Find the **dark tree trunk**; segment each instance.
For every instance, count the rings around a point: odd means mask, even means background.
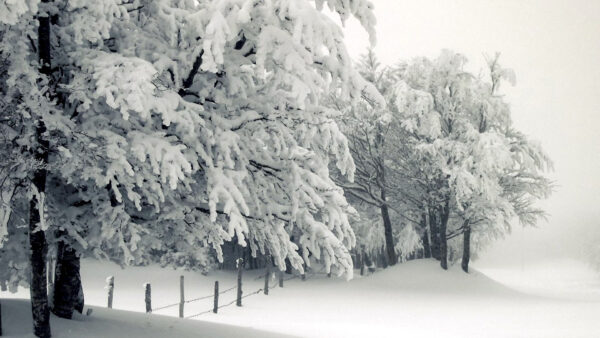
[[[355,252],[356,262],[356,268],[359,269],[364,265],[363,262],[362,251],[359,251],[358,248]]]
[[[40,215],[43,211],[37,196],[33,196],[30,201],[29,220],[29,233],[31,274],[30,291],[34,334],[38,337],[51,337],[48,302],[46,267],[47,244],[44,231],[40,226]],[[49,142],[45,138],[46,128],[44,123],[40,118],[36,130],[36,138],[37,146],[33,147],[35,158],[42,166],[33,173],[33,183],[40,195],[45,193],[47,171]],[[46,16],[39,16],[38,39],[38,49],[41,68],[41,73],[49,76],[51,72],[50,59],[50,18]],[[48,0],[42,2],[50,2]]]
[[[71,319],[74,310],[83,313],[84,300],[80,274],[80,259],[77,254],[76,250],[62,240],[58,243],[57,260],[55,271],[54,305],[52,312],[57,316],[62,318]]]
[[[449,209],[449,199],[447,199],[441,211],[439,235],[440,241],[440,265],[442,269],[447,270],[448,266],[448,260],[447,255],[448,257],[447,242],[447,235],[446,233],[450,210]]]
[[[360,260],[360,275],[362,276],[364,275],[365,265],[365,255],[364,251],[361,251]]]
[[[389,266],[388,261],[387,255],[382,250],[379,255],[381,267],[385,269]]]
[[[251,267],[250,268],[254,270],[259,268],[259,264],[257,258],[252,256],[251,250],[248,246],[247,249],[249,252],[250,263]]]
[[[421,258],[431,258],[431,247],[429,241],[429,234],[427,229],[425,229],[422,237],[423,247],[423,257]]]
[[[391,222],[387,205],[383,204],[381,207],[381,213],[383,221],[384,229],[385,241],[387,257],[387,263],[391,266],[395,265],[398,261],[394,246],[394,242]]]
[[[47,290],[46,263],[47,245],[44,231],[38,228],[40,221],[40,213],[37,198],[34,196],[30,202],[29,229],[30,252],[31,276],[30,291],[33,321],[34,333],[37,337],[51,337],[50,331],[49,314]],[[45,169],[43,179],[37,171],[34,178],[34,185],[40,190],[40,182],[45,183]]]
[[[293,272],[293,268],[291,262],[287,257],[285,260],[286,266],[285,273],[288,274],[292,274]],[[290,241],[294,242],[294,236],[290,236]]]
[[[429,223],[431,242],[431,256],[436,259],[440,261],[440,242],[439,229],[437,221],[437,217],[435,209],[431,208],[429,212]]]
[[[429,233],[427,225],[427,219],[425,214],[423,214],[422,217],[421,225],[423,230],[422,238],[423,248],[423,257],[426,258],[431,258],[431,248],[429,240]]]
[[[364,264],[368,267],[370,267],[375,264],[374,263],[370,254],[366,253],[363,253]]]
[[[461,265],[463,271],[467,273],[469,272],[468,270],[470,259],[470,248],[471,232],[471,228],[469,224],[468,226],[468,221],[466,221],[465,224],[463,235],[463,253]]]

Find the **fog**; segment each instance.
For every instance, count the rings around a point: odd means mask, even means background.
[[[523,229],[516,223],[512,235],[495,244],[482,255],[479,264],[522,264],[550,257],[576,257],[592,236],[600,232],[600,177],[600,137],[598,131],[600,124],[599,104],[600,92],[600,2],[583,0],[575,1],[538,0],[534,1],[486,1],[472,0],[450,1],[404,1],[374,0],[378,36],[375,51],[383,64],[393,64],[399,60],[420,56],[435,57],[443,47],[465,54],[470,62],[470,70],[477,73],[485,67],[484,55],[501,52],[501,65],[514,69],[518,81],[514,88],[505,83],[501,90],[511,104],[515,126],[540,142],[554,161],[554,170],[550,175],[557,185],[551,198],[540,204],[551,214],[547,221],[540,221],[536,229]],[[365,52],[368,46],[367,36],[356,21],[348,21],[345,28],[346,40],[351,54],[355,59]]]

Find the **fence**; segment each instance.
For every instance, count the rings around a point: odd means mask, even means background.
[[[212,312],[217,314],[220,309],[236,304],[236,306],[242,306],[242,300],[249,297],[262,293],[268,295],[270,290],[274,289],[278,284],[281,289],[284,285],[284,282],[292,279],[299,278],[306,280],[306,274],[285,277],[284,272],[279,271],[277,281],[274,273],[271,272],[271,267],[267,265],[265,273],[252,279],[256,281],[264,278],[264,283],[263,287],[256,289],[249,293],[244,294],[243,285],[243,268],[242,259],[237,260],[237,283],[225,289],[220,289],[219,281],[214,281],[214,293],[204,295],[190,299],[185,298],[184,276],[180,276],[180,298],[178,302],[163,305],[152,308],[152,290],[151,283],[144,283],[144,295],[145,309],[146,313],[154,313],[171,308],[179,307],[179,318],[194,318]],[[213,299],[212,307],[201,312],[186,316],[184,315],[186,304],[202,301],[211,298]],[[115,284],[114,276],[111,276],[106,279],[107,283],[106,289],[108,290],[108,307],[112,309],[112,303]],[[220,296],[233,291],[237,291],[235,299],[223,304],[219,303]],[[308,272],[309,277],[321,274],[326,275],[322,271],[316,272]],[[326,276],[331,277],[330,272]]]
[[[286,277],[283,271],[278,271],[278,279],[272,286],[269,279],[275,279],[275,273],[270,271],[271,267],[268,263],[265,273],[254,278],[255,281],[264,278],[264,286],[243,296],[242,282],[243,272],[243,259],[237,260],[238,275],[237,284],[220,291],[219,281],[215,281],[214,288],[214,293],[186,300],[184,291],[184,276],[180,276],[180,298],[178,302],[153,308],[152,305],[152,290],[150,282],[143,285],[145,291],[144,295],[145,309],[146,313],[151,313],[179,306],[179,318],[194,318],[212,312],[217,314],[219,309],[233,305],[242,306],[242,299],[262,293],[269,296],[269,291],[273,289],[278,285],[282,289],[285,282],[299,277],[303,282],[308,278],[321,274],[330,278],[332,273],[323,273],[323,269],[317,272],[312,271],[307,274],[298,275],[294,275]],[[213,304],[212,308],[192,315],[184,316],[185,305],[207,299],[213,298]],[[107,300],[107,307],[112,309],[115,284],[115,280],[114,276],[109,276],[106,280],[106,287],[108,295]],[[236,299],[224,304],[219,304],[219,296],[227,293],[237,289]],[[365,275],[364,253],[360,261],[360,275]],[[2,336],[2,319],[1,300],[0,303],[0,336]],[[88,309],[88,315],[92,312]]]
[[[152,313],[174,307],[179,306],[179,318],[194,318],[212,312],[217,314],[219,309],[233,305],[242,306],[242,299],[262,293],[269,296],[269,291],[273,289],[278,285],[281,288],[285,287],[283,282],[298,278],[304,281],[308,278],[321,274],[331,278],[331,273],[323,273],[323,269],[317,272],[312,271],[307,274],[298,275],[294,275],[286,277],[283,271],[279,271],[277,280],[271,285],[270,279],[275,280],[275,273],[270,271],[271,267],[267,265],[265,273],[252,279],[257,280],[264,278],[264,286],[249,293],[244,296],[242,287],[243,267],[241,258],[237,263],[238,267],[238,275],[237,284],[223,290],[219,290],[219,281],[215,281],[214,290],[212,294],[202,296],[186,300],[184,292],[184,276],[180,276],[180,299],[178,302],[153,308],[152,305],[152,290],[150,282],[143,285],[145,291],[144,294],[145,307],[146,313]],[[184,317],[185,304],[201,301],[209,298],[213,298],[213,305],[211,309],[190,315]],[[109,276],[106,280],[106,287],[108,295],[107,300],[107,307],[112,309],[115,284],[115,280],[114,276]],[[219,296],[227,293],[237,289],[236,299],[224,304],[219,304]],[[2,336],[2,331],[1,300],[0,303],[0,336]],[[88,316],[90,312],[88,309]]]

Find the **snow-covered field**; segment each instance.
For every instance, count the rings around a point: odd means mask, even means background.
[[[65,320],[52,316],[51,323],[54,338],[96,338],[100,337],[131,338],[186,338],[209,337],[214,338],[241,337],[269,338],[282,337],[282,334],[264,332],[228,325],[186,320],[169,317],[143,314],[118,310],[111,310],[94,307],[94,313],[89,317],[78,315],[72,320]],[[2,317],[4,333],[3,337],[33,337],[31,326],[31,312],[28,300],[18,299],[2,299]]]
[[[88,260],[83,263],[83,279],[87,303],[94,306],[93,316],[72,323],[54,318],[52,323],[57,337],[121,337],[125,331],[128,337],[188,337],[194,334],[209,337],[246,336],[268,337],[266,330],[276,336],[288,335],[306,337],[374,337],[395,336],[418,337],[600,337],[600,301],[599,276],[575,261],[564,260],[522,270],[518,268],[482,268],[467,275],[456,267],[443,272],[434,261],[414,261],[364,277],[357,276],[351,281],[316,275],[304,282],[298,279],[287,281],[283,289],[274,288],[268,296],[258,294],[244,299],[243,307],[230,306],[222,309],[218,314],[204,314],[195,319],[181,320],[157,315],[177,316],[177,307],[159,311],[154,315],[137,314],[101,309],[106,303],[105,279],[109,275],[115,275],[115,289],[114,308],[139,312],[144,312],[143,282],[152,282],[154,308],[171,303],[176,303],[179,297],[179,272],[155,267],[121,269],[115,265]],[[234,273],[216,272],[208,276],[185,272],[186,300],[212,293],[214,280],[219,280],[222,290],[235,285]],[[19,335],[31,331],[27,304],[3,301],[3,320],[5,332]],[[263,282],[255,279],[261,271],[245,273],[244,284],[245,295],[260,288]],[[186,316],[210,309],[213,301],[209,299],[185,305]],[[221,296],[221,304],[227,303],[236,296],[234,291]],[[25,290],[11,297],[27,296]]]
[[[514,265],[486,267],[479,268],[479,271],[499,282],[521,292],[533,295],[568,300],[595,301],[600,301],[600,274],[594,270],[590,269],[588,265],[578,260],[565,258],[561,259],[555,259],[539,262],[533,265],[524,266],[520,265],[514,266]]]

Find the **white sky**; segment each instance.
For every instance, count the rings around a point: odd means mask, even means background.
[[[497,51],[502,53],[500,61],[503,66],[513,68],[517,76],[517,86],[511,87],[506,83],[502,89],[511,104],[515,126],[540,142],[555,162],[555,170],[550,176],[556,180],[557,188],[553,196],[542,204],[551,214],[549,221],[539,223],[540,229],[516,230],[510,238],[500,242],[487,252],[483,260],[496,261],[511,251],[513,260],[533,255],[566,255],[578,251],[589,230],[600,233],[600,119],[600,1],[592,0],[436,0],[373,0],[377,20],[377,45],[375,50],[383,64],[392,64],[399,60],[420,56],[435,57],[443,47],[465,54],[472,65],[472,71],[477,72],[484,67],[483,53],[490,55]],[[367,36],[355,19],[347,22],[345,30],[347,45],[352,56],[356,58],[365,52],[368,45]]]

